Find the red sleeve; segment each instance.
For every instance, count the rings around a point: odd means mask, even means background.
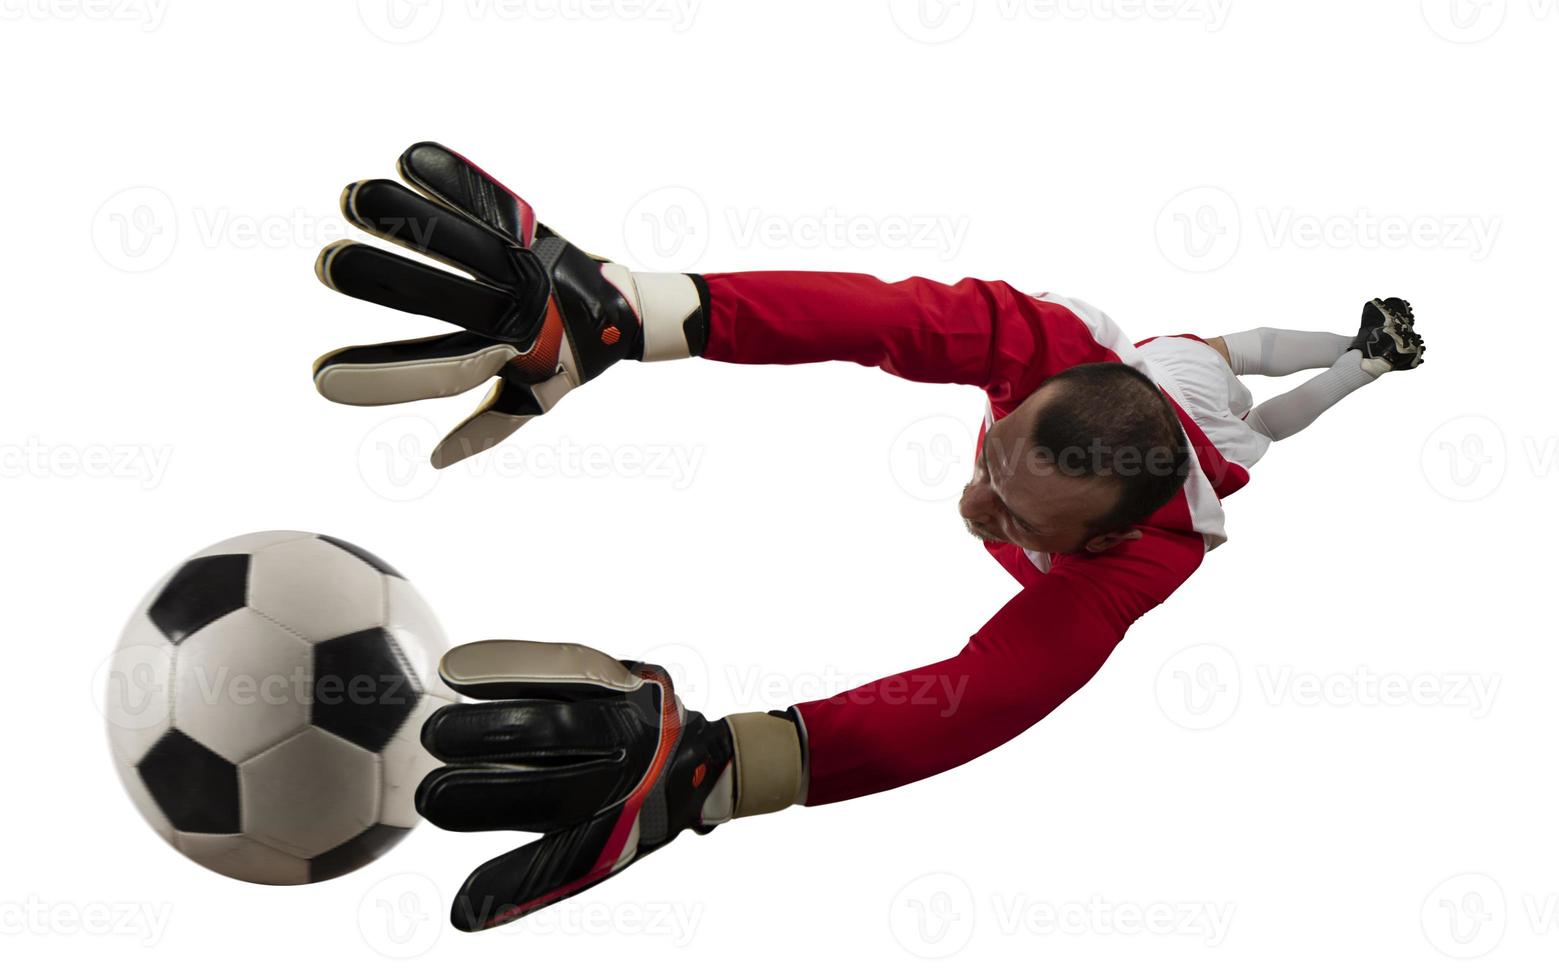
[[[1044,377],[1081,362],[1118,359],[1095,340],[1086,325],[1065,307],[1035,298],[1003,282],[965,279],[951,286],[916,277],[891,284],[862,274],[807,272],[755,272],[703,276],[709,292],[709,335],[702,357],[734,363],[788,364],[840,360],[872,366],[913,381],[968,384],[984,388],[998,404],[1011,396],[1025,397]]]
[[[1070,555],[1060,559],[1046,576],[1014,597],[951,659],[879,680],[831,698],[795,706],[805,727],[809,759],[808,805],[819,805],[883,791],[956,767],[1008,741],[1047,715],[1094,676],[1134,620],[1161,602],[1199,566],[1205,548],[1201,536],[1143,526],[1144,537],[1097,556]]]

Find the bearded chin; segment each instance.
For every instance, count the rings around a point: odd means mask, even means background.
[[[1001,543],[1000,539],[981,529],[971,521],[965,519],[964,523],[967,531],[973,536],[984,542],[993,543]]]

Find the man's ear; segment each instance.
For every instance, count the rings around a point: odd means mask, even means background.
[[[1111,532],[1095,536],[1086,542],[1085,547],[1086,552],[1097,554],[1105,552],[1123,542],[1138,540],[1143,536],[1139,530],[1134,529],[1124,532]]]

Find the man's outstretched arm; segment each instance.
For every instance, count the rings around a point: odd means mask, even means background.
[[[457,831],[520,830],[543,836],[486,862],[469,875],[453,902],[452,919],[463,930],[485,930],[589,889],[675,839],[684,829],[704,833],[733,818],[772,813],[797,803],[816,805],[879,792],[955,767],[1011,739],[1052,711],[1093,676],[1134,619],[1166,597],[1199,564],[1203,545],[1197,536],[1145,527],[1144,536],[1097,557],[1060,560],[1050,574],[1014,598],[953,659],[781,712],[751,712],[713,720],[682,704],[666,671],[653,665],[623,662],[575,644],[492,641],[458,647],[445,656],[439,671],[448,684],[479,702],[443,708],[423,727],[423,745],[446,765],[425,777],[417,793],[418,812],[439,826]]]
[[[949,285],[917,277],[889,283],[868,275],[825,272],[749,272],[700,276],[706,287],[708,335],[703,358],[745,364],[787,364],[848,360],[914,381],[969,384],[989,390],[1007,380],[1012,366],[1049,373],[1100,356],[1098,345],[1078,319],[1062,307],[1033,298],[1005,282],[968,279]]]
[[[1095,674],[1135,620],[1162,601],[1198,567],[1205,549],[1200,536],[1146,527],[1141,540],[1126,543],[1100,556],[1066,556],[1049,574],[1014,597],[951,659],[875,681],[833,697],[795,706],[807,742],[808,776],[807,805],[819,805],[879,792],[954,768],[1007,742],[1049,714]]]
[[[839,360],[874,366],[910,380],[969,384],[983,388],[997,405],[1025,395],[1045,377],[1078,363],[1111,359],[1118,336],[1103,340],[1068,305],[1034,298],[1003,282],[966,279],[951,286],[916,277],[891,284],[867,275],[819,272],[736,273],[712,275],[640,273],[583,251],[540,222],[527,203],[468,160],[437,144],[420,143],[405,151],[398,164],[404,182],[371,179],[349,185],[342,194],[342,212],[351,223],[379,238],[439,261],[446,269],[362,242],[342,240],[324,248],[315,266],[321,281],[341,293],[458,328],[436,336],[342,348],[324,354],[314,365],[314,383],[324,397],[347,404],[379,405],[456,395],[492,381],[487,398],[434,449],[433,464],[443,467],[492,446],[622,359],[658,360],[695,355],[731,362],[784,364]]]

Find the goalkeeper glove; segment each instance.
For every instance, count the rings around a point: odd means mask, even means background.
[[[586,254],[540,222],[526,202],[463,157],[435,143],[414,144],[398,160],[406,185],[380,178],[351,184],[343,192],[340,205],[347,220],[365,231],[447,264],[470,278],[366,244],[343,239],[324,248],[315,265],[322,283],[343,294],[448,323],[462,329],[434,337],[337,349],[314,363],[315,386],[327,399],[345,404],[380,405],[459,394],[497,377],[481,407],[445,437],[432,453],[433,464],[440,468],[491,447],[552,406],[567,393],[623,359],[660,360],[699,354],[705,342],[704,286],[695,276],[631,272],[621,265]]]
[[[668,843],[686,828],[702,834],[731,818],[776,811],[802,801],[806,792],[802,730],[793,715],[750,712],[712,721],[682,706],[663,667],[620,661],[583,645],[491,640],[455,647],[443,657],[439,673],[452,688],[480,701],[444,707],[428,719],[421,733],[424,746],[445,765],[424,777],[415,796],[418,811],[436,826],[455,831],[517,830],[541,833],[543,837],[484,863],[465,880],[452,906],[452,923],[470,932],[508,922],[587,889]]]

